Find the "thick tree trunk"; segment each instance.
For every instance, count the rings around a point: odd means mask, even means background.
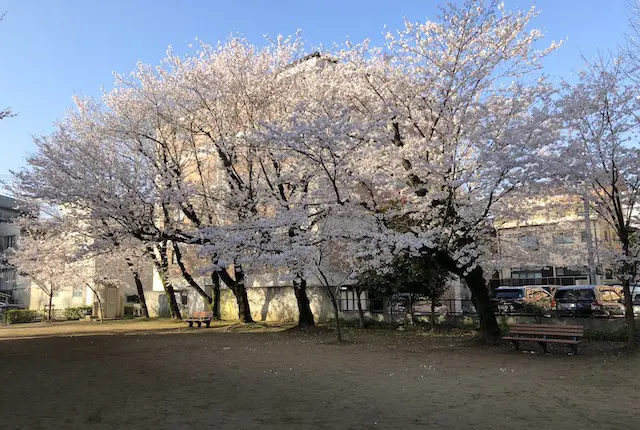
[[[213,298],[206,293],[195,280],[192,276],[188,271],[182,260],[181,252],[178,244],[173,241],[173,247],[175,258],[180,270],[183,277],[186,280],[190,287],[197,291],[198,294],[204,299],[206,304],[211,308],[213,302]]]
[[[168,270],[168,261],[166,243],[156,246],[158,252],[156,258],[154,258],[154,263],[168,300],[171,318],[181,320],[181,314],[176,300],[174,288],[170,280]]]
[[[342,337],[340,321],[340,309],[338,305],[338,300],[334,292],[332,287],[328,286],[328,281],[325,287],[329,296],[334,309],[335,314],[336,328],[337,341],[340,342],[342,341]],[[326,282],[326,277],[321,273],[323,276]]]
[[[134,269],[133,275],[140,304],[142,317],[147,318],[149,317],[149,314],[147,306],[146,301],[143,284],[142,283],[138,271]]]
[[[489,293],[483,273],[483,269],[477,265],[470,273],[466,274],[459,268],[454,260],[445,252],[439,252],[435,255],[439,263],[450,272],[455,274],[465,281],[472,294],[472,301],[479,317],[480,327],[481,334],[484,342],[491,345],[496,344],[500,339],[501,335],[500,328],[495,317],[491,303]]]
[[[310,302],[307,295],[306,284],[306,279],[298,278],[293,280],[293,285],[294,293],[296,298],[299,311],[299,316],[298,327],[311,327],[315,325],[313,313],[310,308]]]
[[[244,275],[240,266],[236,266],[235,271],[236,279],[233,279],[226,270],[219,271],[220,276],[225,283],[232,291],[236,299],[238,307],[238,317],[241,322],[248,323],[254,322],[251,315],[247,292],[244,282]]]
[[[134,263],[128,258],[126,258],[126,262],[131,272],[134,279],[135,285],[136,283],[136,288],[140,303],[142,316],[148,319],[149,315],[144,292],[144,288],[138,271],[135,267]]]
[[[212,285],[213,285],[212,290],[213,301],[212,306],[213,318],[217,320],[221,320],[220,297],[220,277],[217,271],[212,271],[211,275]]]
[[[491,304],[489,294],[483,274],[482,268],[478,266],[469,273],[463,277],[472,293],[472,301],[477,311],[480,323],[480,329],[483,340],[486,344],[495,344],[499,341],[501,336],[500,329],[494,314]]]
[[[363,329],[365,328],[366,324],[362,307],[361,298],[361,290],[356,288],[355,292],[357,296],[356,300],[358,309],[359,325],[360,328]]]
[[[625,318],[627,327],[628,335],[628,348],[632,350],[637,349],[637,340],[635,320],[634,316],[633,303],[630,287],[630,283],[628,279],[623,282],[623,288],[625,311]]]

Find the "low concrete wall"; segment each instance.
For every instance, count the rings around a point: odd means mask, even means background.
[[[206,301],[193,289],[190,288],[183,290],[187,294],[186,299],[186,304],[182,304],[182,291],[179,290],[175,292],[177,303],[183,318],[185,318],[195,312],[209,310]],[[164,291],[147,291],[145,293],[145,297],[148,310],[150,317],[169,317],[170,313],[168,301]]]
[[[247,289],[247,293],[252,317],[255,321],[298,321],[298,310],[296,298],[292,287],[253,287]],[[310,302],[310,306],[316,322],[325,322],[333,318],[335,314],[329,297],[323,289],[316,287],[307,287],[307,294]],[[224,288],[221,292],[221,318],[229,320],[238,319],[238,308],[236,300],[231,290]]]

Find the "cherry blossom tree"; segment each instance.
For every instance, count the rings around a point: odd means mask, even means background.
[[[70,273],[67,269],[68,255],[64,242],[60,238],[60,229],[55,222],[40,221],[25,217],[14,222],[21,228],[21,234],[18,246],[9,253],[8,260],[11,265],[18,268],[18,275],[29,280],[43,292],[47,297],[48,302],[47,319],[52,321],[52,304],[54,295],[65,288],[69,287],[69,282]]]
[[[545,149],[557,140],[558,122],[552,110],[554,89],[538,72],[541,59],[558,46],[553,43],[541,52],[533,47],[543,36],[539,30],[527,28],[538,12],[508,12],[498,3],[467,1],[461,6],[447,5],[436,21],[415,24],[407,22],[404,30],[389,35],[386,49],[374,49],[366,43],[334,52],[317,74],[318,80],[306,84],[313,89],[297,105],[288,122],[272,130],[272,140],[290,148],[324,175],[324,185],[334,193],[330,205],[352,205],[367,209],[382,219],[387,227],[385,243],[379,245],[397,252],[433,254],[441,265],[465,281],[471,290],[485,340],[493,343],[499,336],[499,329],[491,308],[482,263],[489,255],[495,236],[493,219],[498,216],[504,196],[519,194],[527,195],[528,186],[544,175]]]
[[[140,243],[158,271],[169,301],[172,316],[181,318],[170,279],[166,276],[168,261],[166,246],[168,233],[157,215],[158,207],[162,205],[163,196],[154,183],[157,178],[153,167],[149,161],[116,134],[111,123],[113,112],[106,113],[95,101],[77,99],[77,110],[69,112],[67,118],[57,124],[57,130],[51,135],[36,139],[39,152],[27,160],[29,167],[14,174],[13,192],[26,200],[42,201],[62,207],[70,206],[89,220],[85,223],[95,228],[105,226],[104,233],[119,238],[129,238]]]
[[[640,150],[637,146],[637,134],[640,129],[640,102],[637,85],[627,77],[625,57],[607,54],[587,63],[585,68],[579,72],[579,80],[575,85],[565,84],[562,104],[567,126],[565,160],[569,160],[566,166],[573,183],[586,189],[589,206],[615,230],[619,244],[605,250],[623,286],[629,348],[636,348],[636,333],[630,283],[637,281],[640,253],[637,230],[640,225],[638,202],[640,198]]]

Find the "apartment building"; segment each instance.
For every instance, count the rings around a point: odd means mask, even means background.
[[[605,253],[618,247],[615,230],[605,220],[592,210],[586,210],[582,199],[574,197],[557,196],[551,206],[530,205],[533,209],[522,219],[496,222],[498,255],[503,261],[502,269],[494,271],[490,284],[494,288],[498,286],[612,284],[617,282],[606,262],[602,257]]]

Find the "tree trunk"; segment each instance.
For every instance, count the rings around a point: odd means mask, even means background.
[[[98,302],[99,321],[102,323],[104,323],[104,314],[103,309],[102,302],[98,293],[97,290],[93,290],[94,294],[95,295]]]
[[[133,275],[136,286],[138,297],[140,302],[142,317],[146,318],[150,317],[149,316],[143,285],[140,278],[138,271],[134,269]]]
[[[52,319],[52,303],[54,292],[54,288],[52,283],[51,288],[49,295],[49,304],[48,315],[48,319],[51,323]]]
[[[337,340],[338,342],[342,342],[342,338],[340,320],[340,312],[336,305],[334,303],[334,307],[336,312],[336,326]]]
[[[312,312],[310,308],[310,302],[307,295],[306,284],[306,280],[301,278],[296,278],[293,282],[293,287],[299,311],[299,316],[298,327],[310,327],[314,326],[314,317]]]
[[[356,287],[355,292],[357,296],[357,305],[358,309],[359,325],[360,329],[364,329],[366,325],[365,322],[364,313],[362,308],[361,297],[361,291],[358,287],[357,289]]]
[[[336,295],[331,286],[325,285],[326,290],[330,297],[331,302],[333,306],[335,314],[336,327],[337,341],[340,342],[342,341],[342,337],[340,321],[340,311],[337,300]]]
[[[181,314],[176,300],[174,288],[170,280],[168,272],[168,262],[166,242],[156,246],[158,253],[157,258],[154,258],[154,263],[168,300],[171,318],[181,320]]]
[[[125,259],[134,279],[136,286],[137,293],[140,301],[141,308],[141,312],[143,317],[148,318],[149,316],[146,300],[144,292],[144,288],[138,272],[133,263],[129,258]]]
[[[472,301],[477,311],[480,323],[480,329],[483,340],[486,344],[496,344],[500,339],[501,335],[500,328],[495,317],[491,304],[489,294],[483,274],[482,268],[478,266],[469,273],[463,277],[472,293]]]
[[[213,286],[212,291],[213,301],[212,306],[213,318],[217,320],[221,320],[220,297],[220,277],[217,271],[213,270],[211,274],[211,278]]]
[[[436,297],[432,296],[431,298],[431,302],[430,325],[431,325],[430,329],[433,333],[435,330],[436,320],[435,307]]]
[[[495,317],[491,303],[489,294],[483,274],[483,270],[480,266],[476,266],[470,273],[466,274],[459,268],[454,260],[445,252],[440,251],[436,255],[437,260],[444,268],[464,279],[472,294],[472,301],[479,317],[481,334],[484,343],[492,345],[497,343],[501,337],[500,328]]]
[[[183,277],[187,282],[191,288],[195,289],[199,295],[203,298],[209,307],[211,308],[213,301],[212,297],[210,296],[204,291],[187,270],[182,260],[181,252],[178,243],[172,242],[173,246],[174,254],[176,258],[176,262],[180,269],[181,273]]]
[[[630,281],[627,279],[623,281],[623,288],[625,311],[625,318],[627,327],[628,335],[628,348],[632,350],[637,349],[636,329],[635,322],[632,297],[630,287]]]
[[[226,270],[219,271],[220,276],[225,283],[232,291],[236,299],[238,307],[238,317],[241,322],[248,323],[254,322],[251,315],[247,292],[244,283],[244,275],[240,266],[236,266],[235,271],[236,275],[236,279],[233,279]]]
[[[414,326],[414,294],[409,292],[409,296],[408,309],[405,309],[405,314],[406,322],[408,326]]]

